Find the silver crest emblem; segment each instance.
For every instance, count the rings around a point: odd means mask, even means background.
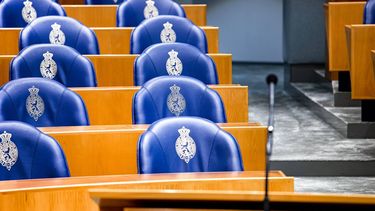
[[[49,35],[49,39],[51,44],[53,44],[64,45],[65,41],[65,35],[61,29],[61,25],[55,23],[51,25],[52,29]]]
[[[24,6],[22,9],[22,16],[25,22],[28,23],[29,23],[35,19],[36,19],[37,15],[36,11],[32,6],[32,2],[31,2],[28,0],[27,0],[23,2]]]
[[[52,79],[56,76],[57,70],[57,66],[56,62],[52,59],[53,55],[53,54],[48,51],[47,52],[43,54],[44,59],[41,63],[40,65],[40,69],[41,75],[45,78]]]
[[[187,127],[186,129],[184,126],[182,128],[178,129],[178,131],[180,135],[177,139],[175,145],[175,147],[177,154],[180,158],[181,159],[185,161],[185,163],[189,163],[190,160],[195,156],[196,152],[196,145],[194,140],[189,136],[190,131]]]
[[[38,95],[39,89],[34,86],[33,87],[28,89],[28,90],[30,93],[31,94],[27,97],[26,104],[26,108],[29,115],[36,121],[38,120],[38,118],[42,116],[45,108],[43,99]]]
[[[174,84],[174,85],[170,87],[171,92],[168,96],[167,101],[168,110],[169,109],[171,113],[178,117],[185,109],[186,105],[185,99],[183,95],[178,91],[180,91],[180,87],[179,87]]]
[[[169,75],[173,76],[177,76],[181,75],[183,68],[182,62],[181,61],[178,57],[178,52],[171,50],[172,51],[168,52],[169,56],[170,56],[167,61],[166,64],[166,68]]]
[[[12,167],[16,162],[18,158],[18,151],[17,147],[14,142],[11,141],[12,134],[8,133],[5,130],[0,136],[1,140],[0,145],[0,161],[1,165],[5,167],[8,171],[10,171]]]
[[[159,14],[157,7],[155,6],[155,2],[152,0],[148,0],[144,1],[146,2],[146,7],[144,9],[144,18],[147,19],[158,16]]]
[[[173,24],[167,22],[163,24],[164,28],[161,32],[160,37],[161,41],[164,43],[172,43],[176,42],[176,34],[174,30],[172,29],[173,25]]]

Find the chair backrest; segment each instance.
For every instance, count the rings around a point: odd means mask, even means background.
[[[21,50],[24,48],[34,44],[49,44],[66,45],[76,49],[79,53],[84,54],[99,54],[99,48],[97,39],[95,33],[90,29],[80,23],[76,20],[68,17],[54,16],[48,16],[39,18],[32,22],[22,30],[20,34],[19,49]]]
[[[64,153],[58,143],[51,137],[41,132],[36,128],[30,125],[21,122],[11,121],[6,121],[4,122],[0,122],[0,165],[0,180],[8,180],[29,179],[44,178],[69,177],[70,175]]]
[[[138,152],[137,156],[138,166],[138,172],[142,174],[147,173],[162,173],[185,172],[204,172],[227,171],[243,171],[243,166],[242,159],[238,144],[233,136],[220,128],[212,122],[205,119],[194,117],[173,117],[159,120],[150,126],[145,133],[142,134],[138,142]]]
[[[95,71],[91,61],[69,46],[49,44],[35,44],[37,45],[32,45],[22,50],[12,61],[10,67],[10,76],[11,80],[28,77],[42,77],[55,80],[68,87],[94,87],[97,85]]]
[[[182,7],[177,3],[171,0],[126,0],[118,7],[117,14],[117,26],[122,27],[135,27],[139,25],[143,20],[155,17],[161,15],[172,15],[176,16],[185,17],[185,13]]]
[[[137,27],[132,31],[131,38],[131,48],[130,50],[132,54],[139,54],[143,52],[146,48],[154,44],[161,43],[173,43],[175,42],[186,43],[194,46],[204,53],[207,53],[207,42],[205,33],[202,29],[195,25],[189,20],[185,18],[176,16],[165,15],[161,15],[156,17],[145,20]]]
[[[64,9],[57,3],[56,3],[51,0],[3,0],[0,4],[0,27],[24,27],[34,20],[39,17],[52,15],[57,16],[66,16]]]
[[[69,126],[88,125],[89,123],[86,109],[81,97],[61,84],[53,80],[42,78],[24,78],[22,79],[12,80],[3,86],[0,91],[0,121],[12,120],[25,122],[37,127],[56,126]]]
[[[208,87],[200,81],[191,77],[181,76],[162,76],[153,79],[145,83],[143,87],[133,96],[133,123],[138,124],[150,124],[162,118],[177,116],[196,116],[208,119],[216,123],[221,123],[226,122],[225,110],[220,95],[215,91]]]
[[[368,0],[365,5],[364,12],[363,23],[366,24],[374,24],[375,22],[375,0]]]
[[[84,3],[88,5],[107,5],[120,4],[125,1],[127,0],[85,0]]]
[[[156,77],[165,75],[178,76],[180,75],[193,77],[201,81],[206,84],[217,84],[218,80],[215,63],[210,57],[203,53],[193,46],[185,43],[162,43],[153,45],[146,49],[136,60],[134,66],[134,82],[136,86],[141,86],[149,80]]]

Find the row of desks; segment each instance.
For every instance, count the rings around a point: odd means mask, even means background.
[[[101,54],[130,54],[130,40],[131,34],[133,27],[95,27],[91,28],[95,33],[97,37]],[[13,55],[18,54],[19,50],[19,34],[22,28],[0,28],[0,47],[0,55]],[[207,38],[208,49],[208,53],[219,53],[219,28],[217,27],[202,26]]]
[[[94,67],[96,74],[98,85],[99,87],[106,86],[134,86],[134,74],[133,67],[135,59],[140,55],[137,54],[103,54],[99,55],[85,55],[92,63]],[[217,73],[219,81],[219,84],[232,84],[232,54],[208,54],[214,61],[216,65]],[[9,81],[9,76],[10,64],[11,60],[16,56],[14,55],[0,55],[0,86]],[[43,58],[41,54],[41,62]]]

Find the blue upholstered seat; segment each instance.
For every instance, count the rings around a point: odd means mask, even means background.
[[[204,172],[227,171],[243,171],[243,167],[241,155],[238,144],[233,136],[220,128],[212,122],[205,119],[194,117],[174,117],[162,119],[152,124],[141,136],[138,143],[138,172],[142,174],[147,173],[162,173],[185,172]]]
[[[70,175],[64,153],[58,143],[51,137],[41,132],[36,128],[30,125],[21,122],[11,121],[0,122],[0,148],[4,156],[0,157],[0,180],[8,180],[29,179],[44,178],[69,177]]]
[[[208,119],[214,122],[219,123],[226,122],[225,110],[221,98],[217,92],[208,87],[200,81],[191,77],[181,76],[160,76],[149,81],[133,96],[133,123],[138,124],[150,124],[162,118],[174,116],[196,116]]]
[[[65,45],[43,44],[36,44],[22,50],[12,61],[10,67],[10,76],[11,80],[28,77],[42,77],[55,80],[68,87],[95,87],[97,83],[94,68],[90,60],[80,54],[74,49]]]
[[[24,78],[22,79],[12,80],[3,86],[0,91],[0,121],[12,120],[25,122],[37,127],[54,126],[69,126],[88,125],[89,123],[86,109],[81,97],[61,84],[53,80],[42,78]]]
[[[166,75],[178,76],[179,75],[189,76],[198,79],[206,84],[217,84],[218,80],[215,63],[210,57],[203,53],[193,46],[185,43],[162,43],[153,45],[146,49],[136,60],[134,66],[134,81],[135,85],[140,86],[149,80],[156,77]]]
[[[143,52],[146,48],[154,44],[161,43],[171,43],[175,42],[186,43],[194,46],[204,53],[207,53],[207,42],[205,33],[202,29],[195,25],[189,20],[185,18],[176,16],[165,15],[161,15],[156,17],[145,20],[137,27],[133,31],[131,35],[131,48],[130,50],[132,54],[139,54]]]
[[[79,53],[84,54],[99,54],[99,48],[97,39],[95,33],[90,29],[80,23],[76,20],[68,17],[54,16],[45,16],[37,19],[31,23],[22,30],[20,34],[19,49],[21,50],[24,48],[34,44],[51,44],[66,45],[76,49]]]
[[[57,16],[66,16],[64,9],[57,3],[50,0],[3,0],[0,4],[0,27],[25,27],[29,23],[39,17],[52,15]]]
[[[364,24],[375,24],[375,0],[368,0],[365,5],[364,12],[364,18],[363,20]]]
[[[122,27],[134,27],[139,25],[143,20],[147,19],[161,15],[172,15],[176,16],[185,17],[185,13],[182,7],[177,3],[171,0],[126,0],[118,7],[117,14],[117,26]]]
[[[90,5],[107,5],[120,4],[125,1],[127,0],[85,0],[85,2],[84,0],[85,4]]]

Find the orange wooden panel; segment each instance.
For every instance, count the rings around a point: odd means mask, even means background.
[[[327,36],[328,58],[328,67],[330,71],[349,71],[349,64],[348,51],[346,43],[345,29],[345,25],[355,24],[359,24],[363,22],[363,14],[364,6],[365,2],[339,2],[335,3],[328,3],[326,6],[326,30]]]
[[[375,99],[375,76],[373,70],[373,65],[371,55],[371,50],[375,50],[375,25],[352,25],[347,27],[348,43],[350,54],[350,74],[351,80],[352,98],[357,100],[362,99]]]
[[[137,173],[137,163],[136,159],[137,143],[141,134],[147,129],[148,125],[107,125],[105,126],[93,126],[51,127],[39,128],[44,132],[57,140],[63,149],[67,159],[69,168],[72,176],[86,176],[105,175],[128,174],[133,174]],[[265,145],[267,137],[266,127],[258,124],[250,123],[226,123],[224,124],[219,124],[219,126],[233,135],[236,139],[239,145],[243,159],[244,166],[245,170],[265,170]]]
[[[135,59],[140,55],[132,54],[102,54],[100,55],[85,55],[90,59],[93,64],[96,71],[98,86],[133,86],[133,66]],[[220,85],[221,84],[232,84],[232,54],[209,54],[210,57],[215,61]],[[14,57],[14,55],[0,55],[0,86],[9,81],[9,66],[11,61]]]
[[[130,38],[131,32],[133,28],[125,27],[119,27],[105,28],[95,27],[97,28],[92,28],[96,34],[99,43],[100,53],[103,54],[128,54],[130,51]],[[18,54],[18,43],[19,33],[22,28],[0,28],[0,37],[2,38],[0,41],[0,55],[13,55]],[[219,27],[209,27],[205,26],[201,27],[205,32],[207,37],[208,47],[208,53],[219,53]]]
[[[78,93],[84,100],[89,115],[90,123],[93,125],[132,124],[132,99],[135,92],[139,90],[139,87],[102,87],[100,88],[72,88],[72,90]],[[220,95],[223,101],[225,108],[228,122],[248,122],[248,97],[247,86],[229,85],[224,86],[222,85],[209,86],[217,91]]]
[[[1,182],[0,189],[0,209],[16,211],[26,210],[30,211],[51,210],[63,211],[68,210],[93,211],[98,211],[100,207],[89,197],[88,188],[115,188],[128,189],[149,188],[150,190],[166,190],[170,189],[179,190],[235,190],[239,191],[250,190],[255,190],[262,191],[264,188],[264,172],[229,172],[227,173],[202,173],[180,174],[131,175],[113,176],[79,177],[52,179],[28,180],[23,180],[7,181]],[[270,183],[270,190],[289,192],[293,191],[294,181],[292,177],[286,177],[280,172],[271,172]]]
[[[68,16],[78,20],[88,27],[116,27],[116,21],[117,5],[63,5],[64,8]],[[206,25],[206,4],[183,4],[182,7],[184,8],[187,18],[191,20],[195,25],[202,26]]]

